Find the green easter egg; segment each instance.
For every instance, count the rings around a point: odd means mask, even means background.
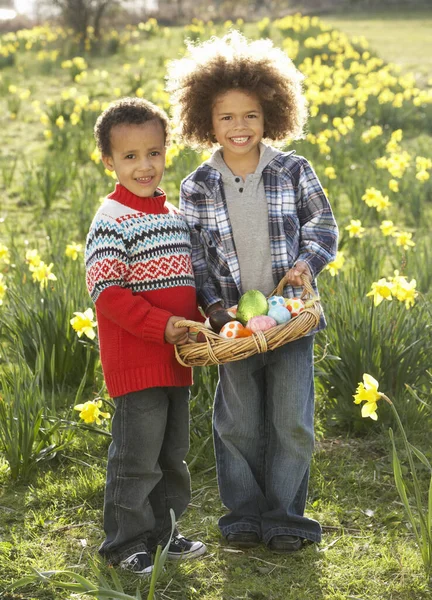
[[[266,315],[268,311],[268,305],[266,297],[259,290],[249,290],[242,295],[239,301],[236,316],[236,317],[244,326],[253,316]]]

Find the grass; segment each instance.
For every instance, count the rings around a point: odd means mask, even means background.
[[[401,516],[402,512],[392,480],[387,435],[367,440],[328,439],[318,444],[313,466],[308,513],[322,523],[325,530],[321,546],[312,545],[292,556],[275,555],[263,547],[240,552],[221,542],[216,521],[223,511],[218,495],[213,463],[202,472],[193,472],[194,491],[191,504],[181,523],[181,530],[192,537],[203,539],[209,548],[207,554],[196,561],[168,565],[157,586],[158,598],[166,600],[240,600],[244,599],[265,600],[326,600],[369,599],[421,600],[431,598],[418,552]],[[0,547],[0,590],[4,590],[10,582],[29,573],[31,566],[43,571],[70,568],[89,577],[88,563],[95,554],[102,539],[102,510],[106,441],[83,433],[69,458],[38,473],[29,486],[11,485],[5,474],[0,477],[0,529],[2,536]],[[68,592],[46,586],[32,585],[12,593],[0,595],[2,599],[63,600],[71,598]],[[120,577],[127,593],[134,593],[138,581],[144,598],[148,588],[148,582],[120,572]],[[75,459],[88,460],[89,466],[76,463]]]
[[[351,36],[365,36],[371,47],[382,58],[386,61],[398,64],[402,67],[403,71],[412,73],[421,81],[425,81],[432,76],[432,10],[419,10],[402,8],[390,9],[386,11],[372,12],[359,12],[339,13],[322,17],[322,20],[331,26],[341,30]]]

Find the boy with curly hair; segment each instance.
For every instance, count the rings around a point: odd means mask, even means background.
[[[324,267],[335,258],[337,243],[337,226],[323,188],[308,161],[292,152],[282,152],[262,140],[279,141],[301,137],[307,114],[301,75],[285,53],[273,46],[270,40],[249,41],[236,31],[223,38],[189,46],[186,57],[172,62],[169,68],[167,88],[171,93],[175,122],[179,124],[182,139],[194,147],[216,149],[212,156],[181,183],[180,207],[190,227],[192,243],[192,259],[199,301],[206,313],[235,305],[245,291],[256,288],[268,296],[286,273],[289,281],[283,295],[300,296],[303,276],[310,277],[316,292],[315,278]],[[318,522],[304,515],[311,459],[314,443],[313,415],[314,411],[313,333],[270,352],[220,366],[214,406],[214,439],[218,480],[222,500],[229,511],[219,522],[221,532],[231,545],[250,548],[262,542],[275,552],[292,552],[300,549],[305,541],[320,542],[322,531]],[[322,316],[319,329],[326,325]]]
[[[148,575],[153,569],[152,554],[157,544],[166,542],[171,531],[170,507],[178,519],[190,501],[190,476],[185,460],[189,445],[189,387],[191,383],[191,369],[182,367],[175,359],[174,344],[184,344],[188,336],[187,328],[176,328],[174,324],[185,317],[199,319],[191,257],[191,243],[187,224],[175,208],[167,202],[165,194],[159,186],[164,171],[166,147],[169,129],[167,115],[152,103],[136,98],[124,98],[111,104],[98,118],[95,127],[95,136],[105,168],[116,173],[118,180],[114,191],[106,197],[93,219],[86,242],[86,267],[87,287],[96,307],[102,367],[108,392],[113,397],[116,408],[112,424],[112,442],[109,448],[104,509],[104,526],[106,537],[99,551],[112,566],[117,564],[140,575]],[[204,553],[207,547],[201,542],[188,540],[177,531],[169,547],[168,559],[194,558]]]

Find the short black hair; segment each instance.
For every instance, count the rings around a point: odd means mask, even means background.
[[[94,132],[95,139],[99,150],[103,156],[111,156],[111,131],[114,126],[125,124],[142,124],[151,121],[156,120],[160,122],[162,126],[164,134],[164,141],[166,145],[169,137],[169,120],[167,114],[160,108],[154,104],[142,98],[132,98],[126,97],[111,103],[101,114],[95,123]]]

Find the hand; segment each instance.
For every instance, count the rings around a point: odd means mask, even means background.
[[[173,316],[168,319],[164,334],[165,340],[168,344],[179,345],[185,344],[188,340],[188,327],[182,327],[178,328],[174,327],[174,323],[178,321],[184,320],[184,317]]]
[[[221,302],[217,302],[213,304],[207,309],[206,315],[207,317],[217,310],[223,309],[223,306]]]
[[[302,261],[298,261],[294,267],[290,269],[287,273],[287,279],[289,284],[293,286],[299,286],[299,287],[303,286],[303,282],[301,276],[302,275],[306,275],[311,281],[312,277],[309,267],[306,262]]]

